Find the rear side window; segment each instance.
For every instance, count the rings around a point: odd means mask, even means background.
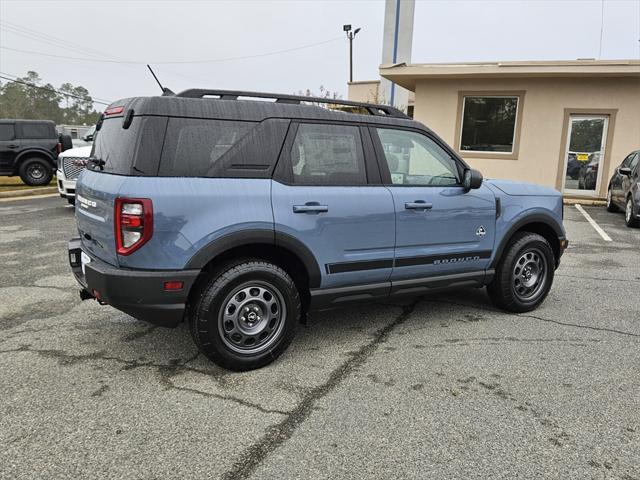
[[[12,124],[0,124],[0,141],[12,140],[15,138],[14,125]]]
[[[21,125],[22,129],[22,137],[28,139],[48,139],[56,137],[49,124],[25,123]]]
[[[159,174],[165,176],[206,176],[220,158],[255,126],[256,122],[249,122],[179,118],[170,118],[168,123]]]
[[[363,185],[367,183],[367,179],[361,138],[359,128],[355,126],[316,124],[300,124],[298,128],[291,152],[291,162],[293,183],[301,185],[327,185],[331,186],[348,185]]]

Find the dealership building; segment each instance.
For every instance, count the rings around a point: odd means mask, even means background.
[[[605,61],[579,60],[574,61],[553,61],[435,64],[407,64],[383,65],[380,69],[381,77],[408,91],[407,105],[399,105],[442,137],[465,161],[488,177],[522,180],[554,187],[570,198],[605,199],[608,181],[615,169],[629,153],[640,148],[640,60]],[[380,100],[379,81],[369,82],[355,82],[349,85],[349,98],[359,100]]]

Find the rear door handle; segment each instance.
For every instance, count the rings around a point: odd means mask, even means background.
[[[428,203],[423,200],[417,200],[413,202],[409,202],[405,203],[405,209],[410,210],[429,210],[433,207],[432,203]]]
[[[328,205],[321,205],[317,202],[308,202],[304,205],[293,205],[293,213],[307,213],[316,214],[326,212],[328,212]]]
[[[13,144],[11,144],[6,146],[9,148],[18,148],[19,145]]]

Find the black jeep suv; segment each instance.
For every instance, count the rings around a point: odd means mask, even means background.
[[[32,186],[47,185],[51,180],[55,171],[58,154],[64,149],[63,145],[71,148],[70,138],[58,135],[54,122],[45,120],[22,120],[0,119],[0,175],[5,176],[19,175],[25,184]]]

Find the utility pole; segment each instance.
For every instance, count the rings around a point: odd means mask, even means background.
[[[353,40],[357,34],[362,28],[357,28],[353,31],[351,31],[352,26],[349,24],[343,26],[343,30],[346,34],[349,41],[349,83],[353,82]]]

